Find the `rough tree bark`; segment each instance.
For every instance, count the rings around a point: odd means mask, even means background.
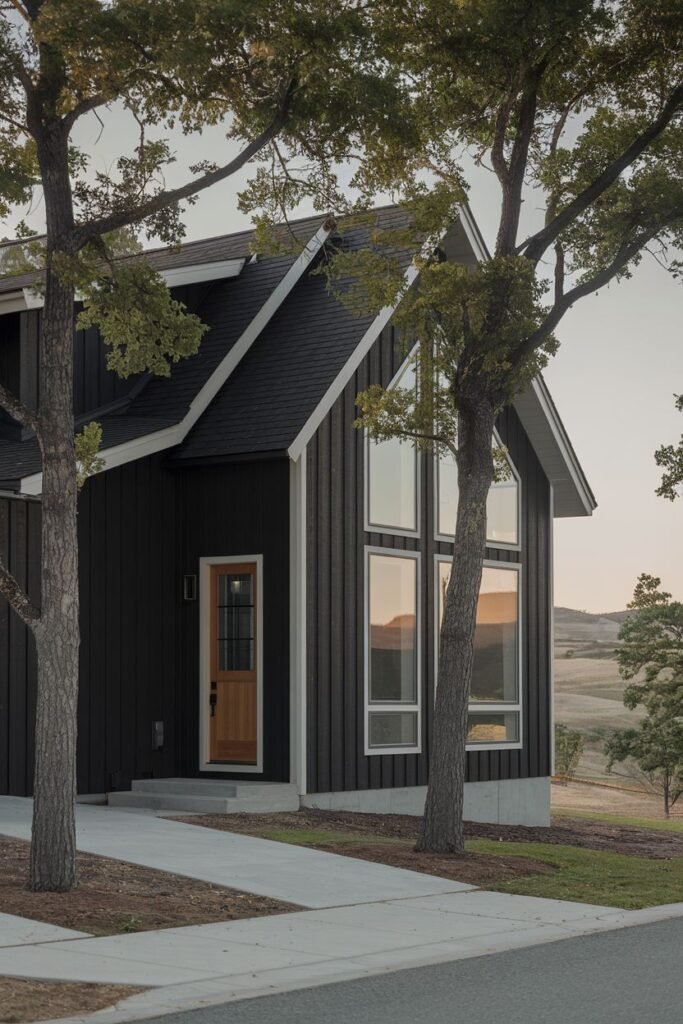
[[[77,511],[77,486],[72,393],[74,290],[55,270],[55,256],[69,252],[73,243],[74,223],[68,164],[68,131],[57,120],[37,133],[47,222],[47,260],[46,289],[40,339],[40,396],[37,434],[42,456],[42,571],[40,620],[34,627],[37,652],[37,691],[33,823],[29,886],[34,890],[64,891],[76,885],[75,805],[79,630]]]
[[[452,568],[445,598],[441,629],[429,781],[422,829],[416,850],[458,854],[464,853],[463,807],[466,759],[466,734],[474,649],[474,634],[486,539],[486,503],[494,472],[492,449],[495,412],[492,402],[485,397],[461,395],[458,402],[458,453],[457,457],[459,494]]]

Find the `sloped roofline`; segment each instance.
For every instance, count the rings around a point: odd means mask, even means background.
[[[556,517],[590,516],[597,505],[596,500],[543,378],[539,375],[527,390],[515,399],[513,404],[554,492],[554,513]],[[353,375],[381,331],[390,320],[397,307],[397,303],[391,307],[385,307],[371,324],[352,355],[334,380],[289,448],[288,453],[292,460],[298,459]],[[463,203],[460,208],[460,222],[477,261],[481,262],[491,257],[468,205]],[[417,276],[417,268],[410,266],[405,278],[410,284]]]
[[[336,226],[334,220],[328,216],[304,247],[301,253],[255,315],[241,335],[193,399],[183,419],[172,426],[102,450],[100,454],[103,464],[103,471],[169,448],[181,443],[228,379],[231,374],[306,271]],[[21,494],[36,495],[42,492],[42,472],[23,478],[20,483]]]

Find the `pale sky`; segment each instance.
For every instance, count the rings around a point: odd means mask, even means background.
[[[598,501],[598,508],[591,518],[555,520],[555,604],[593,611],[622,610],[631,596],[637,575],[644,571],[661,577],[664,587],[683,600],[683,498],[673,504],[653,494],[660,478],[652,454],[661,443],[674,443],[683,431],[683,415],[674,409],[673,393],[683,392],[683,288],[648,256],[630,280],[581,301],[565,318],[557,331],[562,347],[545,373],[548,385]],[[248,177],[244,173],[203,193],[185,215],[188,241],[249,227],[249,219],[237,211],[235,196]],[[121,145],[134,146],[135,136],[118,112],[106,115],[104,132],[93,118],[82,120],[77,141],[93,156],[93,167],[105,169],[122,151]],[[179,159],[168,175],[169,185],[185,181],[186,165],[207,158],[222,162],[226,144],[217,128],[191,141],[172,135]],[[494,177],[481,169],[471,174],[470,205],[487,242],[492,245],[495,236],[497,192]],[[42,211],[39,204],[27,219],[32,228],[42,229]],[[0,225],[1,234],[12,236],[15,219]],[[528,223],[536,219],[532,195],[528,200]]]

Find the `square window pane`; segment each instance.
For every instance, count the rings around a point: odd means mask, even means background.
[[[417,711],[403,712],[378,712],[374,711],[370,713],[369,746],[376,747],[413,746],[417,745]]]
[[[402,703],[417,703],[417,563],[416,559],[372,554],[369,558],[369,638],[370,642],[369,661],[369,698],[371,702]]]
[[[516,742],[519,740],[519,712],[502,712],[500,713],[470,713],[468,717],[468,723],[467,744]]]
[[[369,525],[383,528],[410,531],[417,531],[417,452],[413,444],[397,438],[376,442],[368,438],[366,450],[367,465],[368,509]],[[415,366],[409,362],[393,388],[403,391],[414,392],[416,388]]]
[[[487,501],[487,539],[489,543],[517,544],[519,539],[518,480],[511,474],[508,479],[492,484]],[[437,533],[449,537],[454,537],[457,512],[458,494],[457,466],[454,457],[449,454],[440,459],[437,466],[438,484]]]
[[[417,476],[417,454],[415,448],[409,443],[395,438],[377,443],[369,439],[367,443],[369,503],[369,525],[411,531],[417,530],[416,484]]]
[[[482,575],[482,581],[477,609],[477,620],[474,642],[474,658],[471,691],[471,702],[517,703],[519,680],[519,640],[518,597],[519,575],[517,570],[485,566]],[[450,575],[451,563],[439,562],[439,624],[442,620],[445,592]]]

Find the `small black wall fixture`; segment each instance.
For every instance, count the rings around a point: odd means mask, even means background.
[[[183,601],[195,601],[197,598],[197,574],[187,574],[183,576]]]

